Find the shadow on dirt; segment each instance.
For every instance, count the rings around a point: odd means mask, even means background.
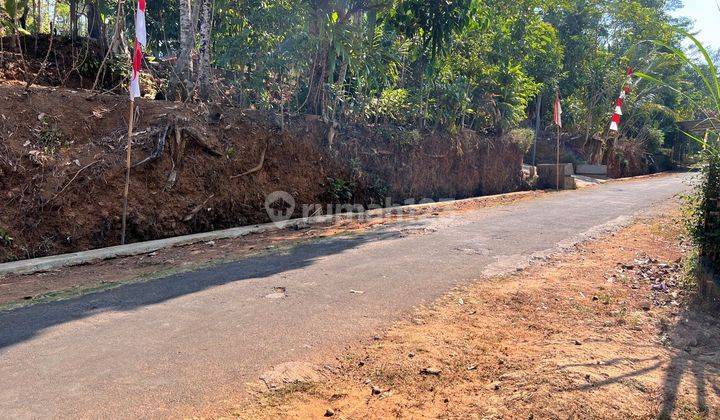
[[[713,382],[711,378],[720,377],[720,314],[709,311],[701,305],[694,303],[679,313],[677,317],[679,321],[662,333],[661,338],[670,352],[670,363],[661,360],[660,356],[639,359],[621,357],[603,361],[601,366],[613,366],[628,363],[633,365],[638,364],[644,366],[634,370],[599,381],[572,388],[570,390],[592,391],[615,384],[624,384],[630,386],[637,386],[634,378],[659,370],[663,370],[660,394],[660,403],[658,411],[658,418],[664,419],[706,414],[709,409],[707,401],[708,392],[713,392],[720,398],[720,384]],[[678,405],[679,394],[691,391],[695,396],[695,403],[693,407]],[[598,365],[594,362],[586,364],[572,364],[559,368],[580,367],[592,367]],[[651,347],[640,343],[628,343],[623,344],[632,347]]]
[[[659,418],[668,418],[682,416],[682,412],[678,413],[678,409],[683,411],[686,407],[678,407],[678,397],[683,379],[692,381],[696,400],[693,410],[700,414],[706,413],[709,408],[707,402],[707,392],[713,392],[720,397],[720,384],[714,383],[707,377],[714,378],[720,377],[720,316],[717,312],[711,313],[697,303],[682,311],[679,317],[680,321],[673,330],[668,333],[668,343],[671,347],[673,352],[672,358],[666,369],[662,387],[663,401],[659,414]]]

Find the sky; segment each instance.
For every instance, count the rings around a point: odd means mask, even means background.
[[[684,7],[674,12],[673,15],[678,16],[685,16],[690,18],[695,21],[695,30],[699,31],[698,38],[704,45],[709,46],[714,49],[720,49],[720,11],[715,0],[684,0]]]

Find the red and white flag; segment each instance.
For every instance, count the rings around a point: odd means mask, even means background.
[[[561,127],[562,127],[562,109],[559,94],[556,94],[556,99],[554,104],[553,113],[553,121],[556,126]]]
[[[136,14],[135,26],[136,30],[136,39],[144,48],[147,42],[146,25],[145,15],[146,5],[146,0],[138,0],[138,6]]]
[[[627,70],[627,76],[626,83],[617,100],[610,126],[610,130],[615,132],[619,132],[619,126],[621,118],[623,114],[622,108],[625,100],[627,96],[631,93],[631,88],[633,81],[634,70],[631,66]]]
[[[135,19],[135,32],[136,38],[133,55],[132,71],[132,75],[130,83],[130,91],[131,99],[133,99],[141,96],[139,80],[139,76],[143,58],[143,49],[146,45],[147,41],[146,25],[145,16],[146,4],[145,0],[138,0],[137,9]]]

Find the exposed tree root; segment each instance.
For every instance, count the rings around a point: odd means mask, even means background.
[[[183,134],[207,153],[213,156],[218,157],[222,156],[222,154],[209,145],[203,140],[201,135],[194,130],[186,126],[183,126],[181,120],[167,123],[164,128],[156,127],[133,134],[135,138],[149,137],[158,134],[158,139],[156,147],[150,155],[144,159],[132,165],[134,167],[159,159],[163,154],[167,140],[167,136],[171,129],[175,132],[177,145],[184,144],[182,140]],[[174,166],[179,166],[179,159],[182,157],[181,154],[174,160]]]
[[[266,142],[260,157],[260,160],[258,165],[247,171],[237,175],[232,176],[230,179],[234,179],[249,175],[256,172],[260,171],[264,166],[264,163],[268,146],[268,142]]]
[[[154,151],[146,158],[141,161],[136,163],[131,166],[136,167],[146,163],[152,160],[155,160],[161,157],[164,151],[167,135],[170,128],[170,124],[168,124],[162,132],[161,130],[158,140],[157,145]]]
[[[204,141],[202,136],[194,130],[188,127],[183,127],[182,131],[187,134],[190,139],[200,147],[207,153],[218,158],[224,155],[209,145]]]
[[[171,153],[172,168],[170,173],[166,182],[165,189],[166,191],[172,189],[177,181],[178,169],[181,163],[184,154],[185,144],[180,127],[177,124],[174,129],[175,135],[175,144]]]

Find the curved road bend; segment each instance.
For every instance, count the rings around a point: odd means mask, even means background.
[[[209,407],[219,407],[241,394],[245,383],[253,381],[273,364],[309,357],[322,351],[341,350],[343,345],[371,335],[415,306],[432,300],[458,284],[479,278],[491,264],[516,261],[537,252],[553,249],[560,243],[621,217],[647,210],[688,189],[689,174],[676,175],[609,184],[585,190],[555,194],[511,205],[411,222],[358,236],[332,238],[298,246],[287,252],[246,259],[234,263],[72,299],[0,313],[0,413],[5,418],[88,417],[160,417],[189,415]],[[286,299],[265,299],[275,285],[288,288]],[[349,290],[362,290],[365,294],[352,294]]]

